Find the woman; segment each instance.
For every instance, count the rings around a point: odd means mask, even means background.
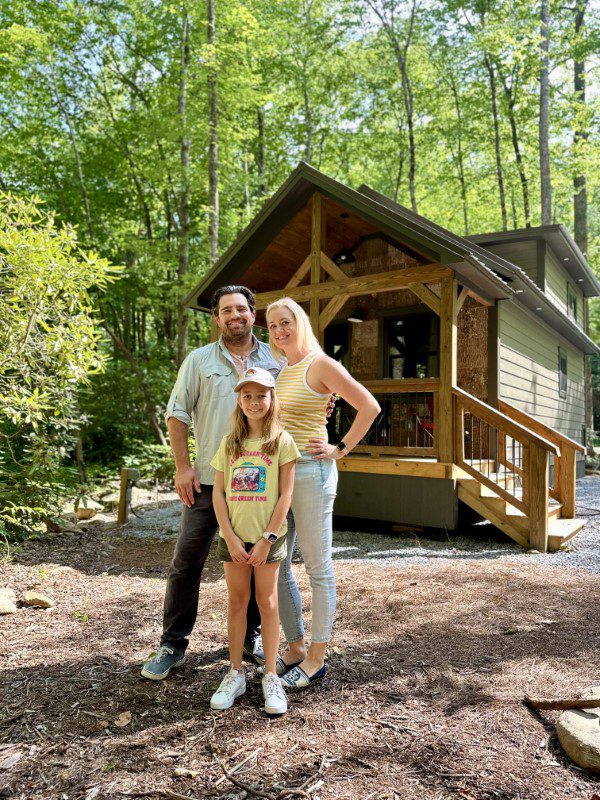
[[[303,688],[325,675],[324,656],[331,634],[335,610],[336,596],[331,555],[333,506],[337,485],[336,460],[348,454],[364,436],[380,411],[377,401],[364,387],[352,378],[343,366],[323,353],[304,310],[292,299],[284,298],[271,304],[266,313],[272,354],[284,365],[276,381],[276,389],[281,405],[283,426],[292,436],[302,456],[297,463],[291,509],[295,525],[289,529],[287,558],[281,563],[278,585],[280,619],[289,648],[279,664],[284,686],[291,689]],[[310,580],[312,592],[312,633],[310,646],[306,648],[300,595],[291,570],[291,560],[296,536]],[[326,410],[331,393],[336,393],[357,410],[352,426],[341,442],[327,443]]]

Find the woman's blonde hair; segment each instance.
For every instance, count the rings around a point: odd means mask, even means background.
[[[270,304],[266,309],[267,329],[268,325],[269,316],[272,311],[283,308],[287,309],[295,319],[298,335],[298,346],[300,350],[317,351],[322,352],[322,348],[312,329],[309,317],[299,304],[293,299],[288,297],[284,297]],[[276,360],[281,361],[285,358],[285,354],[281,349],[276,347],[270,338],[270,349],[273,356]]]
[[[278,449],[281,435],[283,428],[280,417],[280,404],[274,389],[270,388],[271,400],[271,405],[263,420],[263,432],[262,437],[264,441],[261,444],[260,451],[268,455],[275,455]],[[249,429],[247,419],[240,405],[239,398],[232,418],[232,429],[226,440],[226,449],[229,456],[234,459],[240,458],[245,440],[249,438]]]

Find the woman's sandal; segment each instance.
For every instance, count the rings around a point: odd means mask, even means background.
[[[310,677],[300,666],[296,666],[284,675],[282,679],[282,684],[284,688],[293,690],[305,688],[311,684],[321,679],[326,674],[327,668],[325,665]]]
[[[281,677],[282,676],[287,674],[291,670],[299,665],[303,661],[301,660],[288,664],[284,660],[282,656],[278,655],[276,662],[277,675]]]

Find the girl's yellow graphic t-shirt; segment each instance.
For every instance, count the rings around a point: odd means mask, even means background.
[[[271,456],[261,452],[262,439],[246,439],[240,458],[234,459],[227,454],[226,444],[227,436],[223,437],[218,450],[211,462],[211,466],[217,471],[223,472],[226,498],[230,522],[235,533],[243,542],[256,543],[261,539],[268,526],[279,497],[279,467],[300,458],[300,453],[289,433],[282,431],[277,452]],[[285,521],[280,530],[275,532],[281,538],[287,531],[287,525]],[[218,535],[223,536],[220,529]]]

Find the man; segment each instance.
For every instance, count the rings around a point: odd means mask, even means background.
[[[163,615],[163,633],[157,654],[143,666],[141,675],[152,680],[163,680],[172,668],[183,665],[188,641],[197,617],[199,590],[202,570],[218,525],[212,503],[214,472],[210,463],[224,435],[229,432],[231,419],[237,399],[233,388],[248,367],[260,367],[268,370],[276,377],[281,367],[272,357],[268,345],[258,341],[252,332],[255,316],[255,302],[253,293],[244,286],[230,285],[218,289],[212,298],[211,309],[221,335],[218,341],[192,351],[182,364],[167,407],[166,418],[176,468],[175,479],[176,490],[185,507],[182,513],[180,530],[168,576]],[[254,582],[247,617],[247,631],[244,654],[258,663],[264,663],[260,637],[260,617],[254,596]],[[193,421],[197,460],[191,465],[188,443],[189,424]]]

